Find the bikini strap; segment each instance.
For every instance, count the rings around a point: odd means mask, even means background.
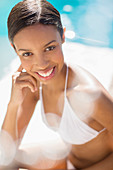
[[[39,97],[42,102],[42,82],[40,82],[39,91]]]
[[[66,74],[65,85],[65,89],[64,94],[66,98],[66,92],[68,80],[68,64],[67,66]]]
[[[40,82],[39,93],[40,100],[41,104],[41,112],[44,118],[44,112],[45,114],[43,102],[42,91],[42,82]]]

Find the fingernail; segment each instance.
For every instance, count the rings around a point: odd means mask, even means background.
[[[31,90],[34,94],[35,90],[35,89],[31,89]]]

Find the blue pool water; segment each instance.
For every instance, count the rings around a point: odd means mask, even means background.
[[[92,68],[96,65],[101,66],[100,73],[102,68],[102,62],[103,64],[104,62],[104,57],[107,57],[108,62],[106,61],[104,66],[103,68],[108,67],[107,70],[112,67],[109,65],[113,63],[111,50],[113,50],[113,0],[47,0],[50,2],[58,9],[61,14],[62,22],[63,22],[63,26],[66,26],[66,34],[65,34],[67,43],[68,42],[75,42],[76,46],[71,47],[71,50],[66,48],[66,52],[68,55],[68,53],[75,58],[75,63],[82,55],[84,59],[83,61],[83,58],[81,62],[86,62],[86,63],[90,61],[90,65],[92,65]],[[0,0],[0,57],[0,79],[1,79],[10,72],[9,69],[11,63],[17,56],[13,49],[11,47],[8,40],[7,31],[7,19],[10,12],[13,6],[19,2],[21,1],[19,0]],[[83,54],[81,49],[75,47],[77,47],[77,43],[80,45],[85,45],[84,50]],[[103,50],[108,49],[107,53]],[[89,45],[91,47],[91,51],[89,47]],[[97,51],[100,49],[101,52]],[[94,59],[95,61],[95,65],[94,64]],[[94,47],[96,47],[96,51],[95,49]],[[87,59],[84,57],[88,57]],[[77,55],[78,57],[74,56]],[[96,70],[98,70],[97,67]],[[85,47],[87,46],[88,48]],[[16,70],[15,68],[14,71]]]
[[[108,91],[111,87],[113,96],[113,85],[111,86],[111,82],[113,82],[113,0],[49,0],[60,12],[61,14],[63,25],[66,26],[66,40],[69,42],[75,42],[73,43],[64,43],[63,45],[67,44],[64,49],[65,54],[64,55],[69,60],[73,63],[80,65],[85,68],[93,74],[104,86]],[[0,130],[2,125],[5,115],[8,103],[10,98],[11,88],[11,80],[12,82],[11,75],[17,70],[19,63],[19,59],[14,51],[11,47],[8,40],[7,35],[7,18],[10,11],[15,4],[21,0],[0,0],[0,98],[0,105],[1,114],[0,123]],[[53,135],[47,131],[46,132],[40,122],[40,117],[37,118],[38,114],[34,114],[32,118],[38,121],[37,124],[37,134],[39,134],[40,138],[36,139],[36,136],[34,128],[35,124],[31,127],[31,131],[33,128],[32,138],[27,137],[25,136],[23,143],[27,141],[27,142],[31,143],[38,142],[49,139],[53,139]],[[39,109],[39,115],[40,113],[40,107]]]
[[[61,14],[63,25],[66,26],[66,40],[69,42],[75,42],[73,43],[64,43],[64,52],[65,52],[64,56],[73,63],[80,65],[85,68],[93,74],[102,84],[105,88],[111,92],[113,97],[113,84],[111,87],[111,82],[113,82],[113,0],[49,0],[60,12]],[[21,0],[0,0],[0,105],[0,130],[3,123],[4,118],[6,113],[7,105],[9,102],[11,91],[11,80],[12,82],[11,76],[17,69],[19,64],[19,58],[11,47],[8,40],[7,35],[7,18],[9,13],[11,9],[16,3]],[[51,134],[51,131],[45,130],[45,126],[41,123],[40,108],[37,108],[39,114],[33,114],[32,121],[37,120],[37,124],[29,124],[32,129],[28,128],[27,134],[30,134],[32,130],[32,137],[29,135],[25,135],[21,144],[41,142],[45,140],[47,142],[51,139],[57,140],[54,137],[54,133]],[[37,129],[37,133],[40,137],[36,138],[36,134],[34,128]]]
[[[60,12],[61,13],[63,25],[66,26],[67,32],[66,37],[68,42],[69,41],[82,43],[84,44],[96,46],[113,48],[113,1],[111,0],[84,0],[49,0]],[[21,0],[10,0],[12,1],[7,0],[3,0],[1,1],[0,2],[0,36],[7,36],[7,18],[9,13],[11,9],[16,3],[20,1]]]

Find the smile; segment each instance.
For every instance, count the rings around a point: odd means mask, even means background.
[[[49,79],[53,77],[55,72],[55,67],[51,68],[49,71],[45,72],[41,72],[43,71],[36,72],[40,78],[46,80],[44,79]]]
[[[52,69],[45,73],[38,72],[38,74],[42,76],[42,77],[46,77],[50,75],[52,73],[53,69],[52,67]]]

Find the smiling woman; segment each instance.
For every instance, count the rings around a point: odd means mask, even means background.
[[[13,160],[11,166],[18,168],[25,168],[34,170],[43,169],[69,169],[68,164],[68,160],[71,162],[74,169],[95,170],[104,170],[113,168],[113,163],[111,160],[113,156],[113,99],[104,87],[88,72],[84,69],[71,63],[69,65],[65,61],[62,49],[62,45],[65,41],[65,29],[63,29],[59,12],[46,0],[24,0],[20,2],[12,9],[8,18],[8,33],[9,39],[17,55],[19,56],[21,64],[14,75],[12,77],[12,88],[11,95],[7,109],[7,112],[2,127],[2,131],[6,131],[10,135],[12,140],[15,145],[16,152],[13,156]],[[37,115],[38,109],[36,104],[40,101],[42,120],[47,127],[56,132],[60,136],[55,140],[41,144],[37,143],[34,145],[20,147],[22,140],[25,135],[30,136],[35,130],[37,133],[37,128],[32,129],[32,126],[37,125],[37,116],[34,120],[32,117]],[[1,155],[4,154],[5,158],[10,157],[10,153],[7,155],[1,151]]]
[[[63,37],[61,40],[61,37],[58,31],[57,32],[53,25],[52,27],[46,25],[44,26],[41,24],[37,24],[37,25],[26,27],[28,28],[23,29],[18,33],[15,36],[13,42],[17,53],[20,58],[23,68],[30,74],[34,77],[39,79],[39,81],[43,81],[43,83],[47,80],[49,81],[54,78],[57,72],[59,73],[63,66],[64,59],[63,58],[63,54],[61,48],[62,43],[64,42]],[[23,49],[20,47],[24,47]]]

